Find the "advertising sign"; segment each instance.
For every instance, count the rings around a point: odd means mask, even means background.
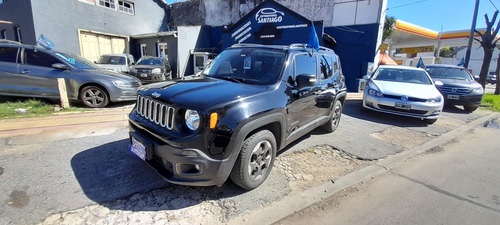
[[[222,49],[226,48],[234,44],[243,43],[249,43],[271,45],[288,45],[294,43],[308,43],[310,32],[312,22],[304,17],[294,12],[282,5],[271,0],[267,0],[258,6],[229,29],[224,31],[222,35]],[[315,22],[314,27],[318,37],[321,37],[323,29],[323,22]]]

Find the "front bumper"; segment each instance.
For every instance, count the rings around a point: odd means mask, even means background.
[[[465,95],[458,95],[458,99],[449,99],[452,97],[448,96],[453,94],[442,94],[445,100],[445,104],[450,105],[461,105],[476,106],[481,104],[482,99],[483,95],[482,94],[476,95],[471,94]]]
[[[380,98],[371,96],[365,93],[363,99],[363,107],[375,111],[397,115],[417,118],[424,119],[437,119],[443,107],[443,102],[437,102],[433,103],[410,101],[403,101],[391,98]],[[396,103],[410,105],[410,109],[406,109],[396,108]]]
[[[201,150],[193,148],[183,148],[170,145],[138,129],[131,122],[130,131],[130,140],[132,144],[132,139],[141,143],[146,147],[146,153],[145,162],[151,166],[160,175],[169,182],[182,185],[199,186],[210,186],[214,185],[221,186],[227,178],[230,172],[222,168],[231,168],[223,165],[230,162],[224,160],[213,159],[208,156]]]

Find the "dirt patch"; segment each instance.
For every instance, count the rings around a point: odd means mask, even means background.
[[[409,149],[418,146],[431,140],[435,137],[434,136],[423,132],[403,128],[399,127],[393,127],[378,133],[369,134],[373,137],[393,144],[397,146],[400,146],[406,149]]]
[[[277,157],[274,168],[277,172],[283,175],[289,180],[292,191],[301,191],[319,184],[329,181],[335,182],[336,179],[342,176],[365,167],[373,163],[373,161],[360,160],[357,157],[336,149],[331,146],[326,145],[324,146],[320,146],[312,147],[303,151],[293,153],[289,155]]]

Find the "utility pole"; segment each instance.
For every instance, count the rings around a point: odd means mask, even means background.
[[[473,39],[474,37],[474,32],[476,25],[477,16],[479,4],[479,0],[476,0],[475,6],[472,23],[469,37],[467,49],[465,58],[464,67],[464,68],[468,68],[470,57]]]

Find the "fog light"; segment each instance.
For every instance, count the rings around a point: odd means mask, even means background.
[[[180,164],[176,164],[176,173],[182,175],[200,175],[202,172],[202,166],[199,164],[182,164],[178,163]]]

